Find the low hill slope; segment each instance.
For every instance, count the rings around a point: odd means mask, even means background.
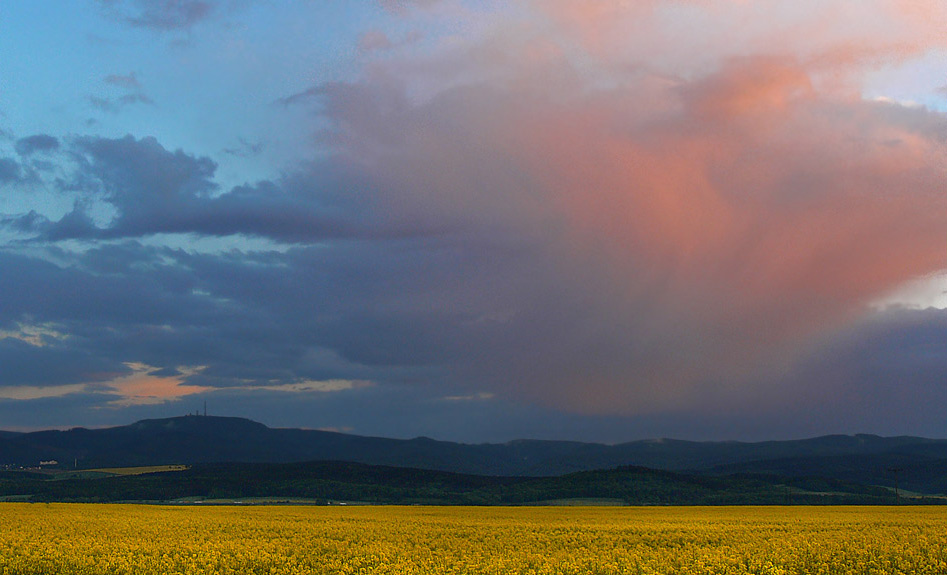
[[[511,477],[481,476],[343,462],[310,462],[281,464],[259,463],[203,464],[179,471],[95,477],[66,472],[70,477],[45,476],[20,472],[0,472],[0,497],[10,500],[47,501],[112,502],[122,501],[189,502],[308,501],[312,503],[350,502],[384,504],[492,505],[521,505],[586,503],[637,505],[846,504],[890,504],[896,502],[891,490],[837,481],[786,483],[772,477],[727,476],[711,477],[631,467],[573,473],[558,477]],[[945,503],[945,498],[914,499],[918,503]]]

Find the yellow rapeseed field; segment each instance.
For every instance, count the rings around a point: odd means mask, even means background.
[[[173,471],[182,471],[188,469],[188,465],[159,465],[157,466],[118,467],[116,468],[100,468],[86,470],[89,472],[95,472],[106,473],[112,475],[126,476],[131,475],[138,475],[150,473]]]
[[[226,507],[0,503],[0,573],[5,575],[106,574],[408,574],[461,573],[505,575],[528,574],[642,574],[947,575],[947,510],[942,507],[882,507],[576,508],[340,507]]]

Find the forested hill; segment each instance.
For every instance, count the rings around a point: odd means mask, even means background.
[[[421,438],[404,440],[369,437],[313,430],[271,428],[244,418],[187,416],[141,421],[130,425],[111,428],[0,434],[0,466],[28,467],[55,460],[60,468],[84,469],[144,465],[250,462],[283,463],[309,461],[343,461],[491,476],[557,476],[579,471],[635,466],[667,470],[687,470],[709,475],[765,473],[786,476],[826,476],[868,484],[893,485],[899,481],[923,492],[947,492],[947,441],[913,437],[829,436],[803,440],[749,443],[739,442],[697,442],[673,440],[645,440],[614,445],[561,441],[519,440],[501,444],[465,444]]]
[[[120,469],[94,471],[0,471],[0,500],[39,502],[143,502],[191,504],[233,504],[326,503],[472,505],[725,505],[814,504],[946,504],[947,498],[939,496],[898,495],[893,489],[820,479],[786,479],[770,476],[706,476],[634,467],[578,472],[556,477],[507,477],[467,475],[438,471],[337,462],[310,462],[306,463],[250,463],[204,464],[176,470]]]

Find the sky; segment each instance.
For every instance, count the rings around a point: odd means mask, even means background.
[[[253,419],[274,427],[326,429],[366,435],[489,443],[528,438],[615,442],[661,437],[701,440],[787,439],[838,433],[947,437],[947,40],[947,5],[941,0],[364,0],[35,0],[0,5],[0,430],[99,427],[201,411]]]

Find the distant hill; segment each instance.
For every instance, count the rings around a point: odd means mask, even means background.
[[[912,437],[847,436],[835,435],[803,440],[757,442],[697,442],[674,440],[645,440],[614,445],[561,441],[519,440],[501,444],[465,444],[422,438],[400,440],[312,430],[270,428],[247,419],[209,416],[185,416],[140,421],[131,425],[94,430],[79,428],[63,431],[0,434],[0,466],[36,466],[41,461],[57,460],[61,467],[94,468],[174,464],[241,463],[283,463],[313,461],[340,461],[488,476],[559,476],[576,472],[634,466],[671,471],[685,471],[707,475],[770,475],[795,478],[816,476],[865,484],[893,486],[897,480],[902,487],[923,493],[947,493],[947,441]]]
[[[767,460],[725,465],[714,468],[711,472],[720,475],[768,475],[791,479],[821,477],[862,484],[896,486],[902,490],[910,492],[947,494],[947,458],[930,457],[896,450],[890,452],[871,454],[839,455],[816,457],[798,457]]]

